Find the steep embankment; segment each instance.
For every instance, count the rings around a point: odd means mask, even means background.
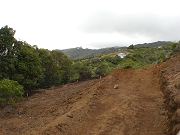
[[[36,94],[18,105],[15,108],[7,107],[0,111],[0,135],[42,135],[40,134],[49,135],[121,135],[165,135],[169,126],[169,124],[164,102],[164,96],[160,88],[160,71],[171,64],[174,66],[174,63],[170,63],[162,66],[156,66],[145,69],[131,70],[116,70],[110,75],[100,80],[95,80],[66,85],[62,87],[55,88],[51,90],[46,90],[43,92]]]
[[[163,67],[161,73],[161,88],[164,94],[165,102],[167,111],[168,111],[169,127],[169,132],[168,134],[172,135],[176,135],[180,130],[180,55],[176,55],[170,60],[163,64],[162,65]]]

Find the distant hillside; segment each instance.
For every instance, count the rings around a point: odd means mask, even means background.
[[[95,49],[87,49],[89,48],[84,49],[81,47],[76,47],[78,48],[73,48],[62,50],[61,51],[71,58],[74,59],[90,58],[91,57],[103,54],[107,54],[116,52],[120,51],[120,49],[126,48],[124,47],[113,47],[109,48]]]
[[[148,43],[141,44],[133,45],[136,47],[155,47],[166,46],[172,44],[172,42],[168,41],[156,41],[158,42]]]
[[[71,58],[72,59],[79,59],[88,58],[103,54],[107,54],[111,53],[118,52],[121,50],[127,48],[125,47],[112,47],[108,48],[96,49],[87,49],[89,48],[84,49],[81,47],[75,47],[77,48],[72,48],[63,50],[59,50],[61,51]],[[172,44],[172,42],[162,41],[157,41],[159,42],[148,43],[133,45],[138,48],[143,47],[155,47],[166,46],[170,44]]]

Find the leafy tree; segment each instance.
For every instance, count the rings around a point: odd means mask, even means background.
[[[121,58],[120,57],[116,55],[117,56],[110,56],[106,55],[108,56],[103,57],[102,61],[108,62],[113,64],[116,65],[121,61]]]
[[[41,87],[49,87],[56,84],[62,84],[66,83],[70,81],[71,67],[72,63],[70,59],[60,51],[51,51],[43,49],[38,49],[38,47],[36,46],[32,46],[25,42],[19,41],[18,41],[14,38],[15,30],[7,26],[6,26],[0,29],[0,66],[1,64],[0,71],[0,79],[9,79],[17,81],[22,85],[23,85],[25,89],[27,92],[31,92],[31,90]]]
[[[107,75],[110,71],[110,68],[108,64],[104,62],[102,63],[100,63],[96,70],[96,74],[99,76],[103,76]]]
[[[0,30],[0,56],[14,55],[13,54],[14,44],[16,41],[15,37],[14,39],[15,32],[16,31],[11,28],[7,26],[4,27],[3,26]]]
[[[74,63],[73,64],[71,70],[72,72],[71,77],[71,81],[82,80],[86,80],[91,78],[92,76],[92,70],[90,65],[88,65],[88,63],[84,61],[78,61]]]
[[[49,87],[54,84],[54,77],[56,72],[55,71],[55,64],[54,64],[52,59],[51,52],[48,50],[44,49],[40,49],[38,50],[41,63],[42,69],[43,74],[41,79],[40,82],[40,87],[46,88],[44,87]]]
[[[15,37],[14,39],[15,30],[14,30],[11,28],[7,26],[6,26],[0,29],[0,66],[1,64],[0,71],[0,79],[6,78],[10,78],[11,79],[13,75],[15,69],[14,64],[16,60],[15,55],[15,54],[17,50],[17,46],[15,45],[16,41]]]
[[[80,74],[79,74],[81,62],[77,61],[74,61],[71,66],[71,70],[69,71],[71,71],[70,76],[70,82],[74,82],[79,80],[80,78]]]
[[[83,63],[80,65],[79,72],[79,79],[81,80],[85,80],[90,79],[92,74],[91,67]]]
[[[15,74],[13,78],[13,80],[19,81],[18,82],[22,85],[23,85],[26,90],[31,91],[33,89],[38,87],[40,79],[41,79],[42,75],[42,69],[40,60],[37,48],[34,48],[25,42],[19,41],[17,43],[19,47],[19,49],[16,56],[18,61],[16,61],[15,66],[15,70],[16,68]]]
[[[64,83],[63,84],[68,82],[70,79],[70,69],[71,69],[70,67],[72,63],[72,61],[65,55],[61,52],[53,50],[51,53],[52,57],[53,64],[55,65],[56,76],[54,76],[55,84],[60,84]]]
[[[131,45],[127,48],[130,49],[134,49],[134,45]]]

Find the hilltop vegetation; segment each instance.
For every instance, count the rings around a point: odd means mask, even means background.
[[[69,58],[74,59],[82,59],[95,57],[101,55],[113,53],[116,53],[124,50],[128,48],[126,47],[112,47],[108,48],[94,49],[87,49],[89,48],[84,49],[81,47],[76,47],[78,48],[73,48],[62,50],[58,50],[61,51],[66,54]],[[140,48],[144,47],[153,48],[163,47],[173,44],[173,42],[163,41],[157,41],[159,42],[147,43],[134,45],[130,45],[135,47],[133,48]]]
[[[118,53],[114,53],[98,56],[91,58],[76,60],[73,65],[75,65],[80,68],[80,67],[84,67],[78,71],[86,73],[82,73],[86,75],[83,75],[89,78],[82,78],[80,79],[96,78],[100,76],[104,76],[106,75],[114,69],[121,68],[139,68],[150,65],[155,64],[157,64],[164,61],[172,55],[175,49],[173,45],[169,45],[171,46],[167,46],[160,48],[141,48],[127,49],[126,52],[128,52],[127,56],[123,57],[125,58],[120,58],[118,55]],[[175,46],[179,46],[179,44],[174,44]],[[77,78],[75,79],[79,79],[79,76],[76,76]]]
[[[136,48],[145,47],[151,47],[149,48],[157,47],[161,47],[170,45],[174,42],[166,41],[156,41],[158,42],[149,43],[139,44],[135,45]]]
[[[130,49],[128,50],[129,54],[123,59],[119,65],[119,67],[124,68],[137,68],[153,64],[157,64],[164,61],[168,58],[169,58],[171,54],[172,54],[174,50],[173,46],[169,45],[171,46],[167,46],[160,48],[138,48]]]
[[[112,47],[108,48],[96,49],[87,49],[89,48],[84,49],[81,47],[76,47],[78,48],[73,48],[62,50],[58,50],[61,51],[66,54],[69,58],[74,59],[78,59],[89,58],[104,54],[107,54],[117,52],[122,49],[127,47]]]

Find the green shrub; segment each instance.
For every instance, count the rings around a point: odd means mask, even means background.
[[[103,76],[107,75],[110,71],[110,67],[109,67],[108,63],[107,63],[103,62],[105,63],[100,63],[97,68],[95,72],[98,76]]]
[[[131,68],[139,68],[144,66],[142,62],[141,61],[137,61],[130,58],[126,58],[117,66],[120,68],[128,69]]]
[[[1,80],[0,83],[0,105],[11,104],[15,103],[17,101],[21,98],[22,98],[22,97],[24,93],[23,86],[22,86],[17,82],[12,80],[4,79],[5,80]]]

